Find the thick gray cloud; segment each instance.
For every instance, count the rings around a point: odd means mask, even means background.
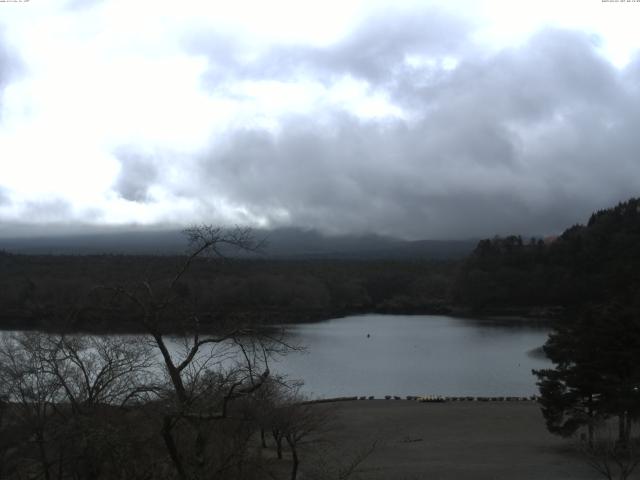
[[[640,136],[636,135],[640,117],[640,58],[621,71],[599,56],[594,40],[584,33],[546,29],[521,46],[482,55],[464,45],[469,32],[460,23],[458,29],[434,28],[427,18],[396,25],[397,18],[370,24],[338,45],[309,53],[273,52],[233,75],[263,75],[277,78],[299,69],[322,78],[347,74],[368,80],[370,84],[387,92],[391,99],[412,115],[412,120],[363,120],[341,111],[323,112],[323,123],[309,117],[287,119],[278,135],[258,130],[237,131],[203,157],[193,192],[215,189],[232,202],[274,221],[319,228],[329,231],[366,231],[429,238],[484,236],[496,233],[546,234],[559,231],[576,222],[585,220],[590,212],[640,193]],[[411,66],[405,62],[406,54],[432,56],[452,55],[459,62],[453,70],[438,62]]]
[[[307,71],[312,71],[316,77],[327,79],[346,74],[366,80],[375,85],[384,84],[395,81],[399,75],[407,71],[405,59],[413,55],[436,57],[458,54],[469,47],[468,40],[469,26],[458,18],[435,11],[428,11],[411,14],[371,18],[342,42],[327,48],[286,48],[274,49],[265,59],[248,69],[248,73],[268,75],[274,77],[286,77]]]
[[[146,202],[149,200],[148,193],[149,188],[159,177],[159,167],[152,157],[141,154],[132,149],[120,149],[115,154],[121,164],[121,171],[113,187],[114,191],[127,200],[137,202]]]
[[[23,209],[23,215],[32,223],[64,222],[71,218],[73,209],[71,204],[64,199],[56,198],[50,198],[37,201],[31,201],[27,202]]]
[[[218,88],[226,82],[241,79],[269,79],[290,80],[297,77],[308,75],[322,82],[330,82],[340,75],[348,75],[364,79],[374,84],[396,81],[396,75],[407,71],[405,57],[415,55],[424,55],[435,57],[454,55],[474,50],[470,41],[470,35],[473,31],[469,22],[435,9],[408,12],[392,12],[369,17],[340,43],[326,47],[296,46],[276,46],[257,58],[245,55],[242,48],[230,38],[209,32],[192,35],[187,43],[189,50],[208,56],[209,69],[204,82],[212,89]]]

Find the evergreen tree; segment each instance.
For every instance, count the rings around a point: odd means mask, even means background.
[[[538,378],[542,411],[550,432],[564,436],[573,435],[581,426],[588,426],[589,440],[593,441],[593,429],[597,422],[614,416],[618,418],[618,439],[621,444],[629,443],[631,421],[640,414],[640,321],[633,310],[618,303],[587,308],[573,320],[565,323],[551,334],[544,348],[546,354],[556,366],[552,369],[537,370],[533,372]]]
[[[563,436],[570,436],[581,427],[588,426],[589,441],[593,441],[593,434],[595,423],[606,415],[601,407],[600,377],[598,367],[595,363],[596,358],[590,354],[594,338],[586,338],[591,330],[583,328],[580,322],[568,322],[551,334],[544,347],[545,354],[555,365],[555,369],[534,370],[534,374],[538,377],[538,384],[540,391],[539,401],[549,432]]]

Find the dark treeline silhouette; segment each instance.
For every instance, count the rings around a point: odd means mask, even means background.
[[[596,305],[584,308],[567,321],[560,323],[550,336],[543,349],[554,364],[554,368],[534,371],[540,388],[542,409],[549,431],[562,436],[570,436],[582,427],[587,427],[589,443],[594,443],[596,430],[607,419],[613,417],[617,419],[618,441],[625,445],[630,442],[631,423],[640,417],[640,324],[636,311],[623,304],[612,302],[603,305]]]
[[[285,260],[323,259],[328,260],[396,260],[420,258],[425,259],[450,260],[463,258],[473,250],[476,242],[472,240],[408,240],[373,234],[325,235],[318,231],[291,227],[272,229],[257,229],[252,232],[256,238],[264,241],[260,253],[256,254],[231,247],[223,248],[225,256],[232,258],[261,258]],[[18,237],[0,238],[0,248],[15,253],[27,254],[84,255],[109,254],[144,255],[181,255],[184,250],[184,237],[179,229],[143,229],[133,230],[106,228],[101,231],[72,234],[47,234],[40,229],[34,228],[30,237],[24,229]]]
[[[636,293],[640,284],[640,199],[631,199],[612,208],[600,211],[593,214],[586,225],[577,225],[567,229],[560,237],[545,240],[537,239],[524,240],[518,236],[482,240],[461,268],[453,289],[453,302],[467,305],[478,311],[490,311],[513,307],[550,306],[577,307],[586,303],[604,302],[613,297],[631,303],[636,302]]]
[[[136,323],[145,336],[111,336],[34,332],[3,333],[0,338],[0,478],[60,480],[171,479],[177,480],[286,478],[296,480],[301,464],[312,467],[302,443],[317,440],[327,420],[325,408],[309,405],[297,391],[298,383],[273,374],[269,362],[298,348],[286,341],[276,329],[257,329],[249,322],[218,323],[208,333],[201,329],[200,317],[207,304],[191,291],[189,279],[206,255],[219,256],[220,246],[231,244],[248,251],[256,247],[249,230],[200,226],[185,230],[191,251],[165,277],[113,278],[86,291],[72,291],[73,284],[63,283],[60,290],[77,299],[80,294],[85,303],[69,302],[63,310],[59,302],[51,313],[60,325],[64,319],[70,326],[87,314],[87,308]],[[166,321],[180,326],[181,335],[166,335]]]
[[[450,302],[450,288],[458,262],[418,260],[411,261],[281,260],[197,258],[191,267],[191,275],[180,283],[181,294],[198,301],[203,328],[216,322],[240,319],[267,324],[316,320],[347,314],[373,311],[395,313],[428,313],[445,312]],[[114,316],[112,311],[100,308],[92,289],[97,285],[107,285],[126,280],[132,283],[146,278],[161,280],[169,277],[181,263],[182,256],[144,256],[106,255],[82,256],[18,255],[3,253],[0,257],[0,324],[3,328],[58,330],[62,328],[87,331],[136,331],[139,327],[126,310]],[[71,327],[66,321],[66,312],[72,307],[79,310]],[[173,328],[169,321],[165,328]]]
[[[368,260],[328,259],[270,259],[255,255],[249,259],[197,259],[192,267],[193,275],[181,284],[183,294],[197,300],[207,314],[202,316],[203,324],[214,323],[217,319],[241,318],[263,323],[300,322],[362,312],[399,313],[444,313],[469,309],[478,314],[521,313],[555,314],[555,307],[576,307],[585,302],[602,302],[612,297],[633,303],[640,276],[640,200],[632,199],[613,208],[594,213],[586,225],[575,225],[555,239],[525,238],[519,236],[497,237],[480,241],[474,251],[465,260],[387,259]],[[74,329],[92,331],[125,331],[137,328],[126,312],[114,317],[97,308],[93,301],[77,303],[79,298],[87,298],[94,285],[114,283],[124,278],[134,281],[144,278],[165,279],[181,262],[181,256],[123,255],[23,255],[0,252],[0,325],[5,328],[60,329],[61,310],[73,305],[79,309]]]
[[[537,372],[545,418],[550,430],[565,436],[585,427],[592,433],[603,422],[618,420],[618,441],[613,450],[589,450],[592,459],[636,462],[631,424],[637,420],[640,383],[640,334],[638,328],[640,273],[640,200],[634,199],[593,214],[586,226],[573,226],[552,242],[515,236],[482,240],[465,262],[416,260],[273,260],[221,258],[220,248],[229,244],[254,253],[257,247],[249,230],[231,231],[204,226],[186,230],[191,252],[181,256],[102,255],[86,256],[35,256],[0,253],[0,324],[5,328],[36,331],[2,336],[0,354],[0,477],[60,479],[118,478],[145,479],[264,478],[265,467],[273,478],[296,478],[300,465],[303,439],[318,439],[318,427],[326,421],[319,411],[303,403],[293,384],[271,374],[270,360],[295,348],[263,325],[311,320],[358,312],[423,313],[447,312],[456,303],[487,314],[501,309],[560,306],[565,314],[544,348],[555,367]],[[145,333],[148,342],[114,337],[68,335],[76,331]],[[185,348],[177,352],[170,351],[168,333],[180,334]],[[290,460],[287,464],[277,461],[286,450]]]

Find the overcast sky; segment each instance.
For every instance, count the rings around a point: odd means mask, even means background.
[[[640,193],[640,2],[605,2],[601,0],[371,1],[236,0],[232,1],[33,0],[0,3],[0,235],[9,235],[24,224],[75,229],[106,225],[245,224],[264,227],[297,226],[333,233],[373,232],[412,238],[469,238],[511,233],[548,235],[587,219],[589,213]]]

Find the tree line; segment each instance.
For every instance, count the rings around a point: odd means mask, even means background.
[[[576,225],[568,229],[558,237],[545,240],[533,238],[526,240],[519,236],[497,237],[481,241],[472,254],[463,264],[453,286],[452,299],[454,303],[467,305],[479,312],[497,310],[510,307],[555,306],[575,308],[588,303],[606,302],[612,298],[622,299],[628,303],[636,304],[638,300],[636,293],[640,284],[640,199],[631,199],[613,208],[595,212],[586,225]]]
[[[548,430],[563,437],[571,437],[580,434],[582,438],[579,448],[590,465],[605,478],[623,480],[631,477],[640,462],[640,438],[633,434],[633,427],[640,417],[640,265],[640,201],[633,199],[614,208],[594,213],[586,226],[576,226],[564,233],[562,237],[542,254],[563,267],[566,282],[575,281],[575,285],[567,287],[569,292],[563,300],[565,313],[556,323],[544,347],[545,354],[553,362],[553,367],[534,371],[540,392],[539,402]]]
[[[0,351],[0,479],[175,479],[179,480],[281,478],[296,479],[302,459],[300,447],[305,440],[317,438],[325,424],[327,414],[321,407],[305,403],[296,383],[275,375],[269,367],[272,360],[297,348],[272,329],[258,329],[246,322],[217,323],[214,330],[201,331],[199,316],[202,308],[183,286],[195,263],[207,254],[216,254],[219,246],[229,243],[248,250],[254,247],[250,232],[243,230],[230,231],[204,226],[187,230],[191,250],[171,276],[162,279],[128,280],[95,285],[87,294],[95,306],[114,315],[124,311],[138,322],[145,336],[90,336],[73,333],[47,333],[38,331],[3,334]],[[81,310],[73,302],[56,322],[72,326]],[[181,334],[168,335],[164,329],[167,317],[176,322]],[[347,478],[339,468],[317,478]],[[290,460],[282,463],[285,447]],[[264,452],[276,451],[275,460]]]
[[[214,257],[197,257],[190,266],[190,275],[173,287],[184,295],[197,300],[201,313],[201,328],[206,329],[222,318],[250,320],[254,323],[272,324],[318,320],[355,313],[367,313],[373,311],[393,313],[433,313],[447,311],[450,304],[451,285],[458,263],[451,261],[398,261],[296,260],[226,259]],[[181,257],[100,255],[96,256],[47,256],[13,255],[0,253],[0,324],[5,328],[57,330],[64,327],[60,322],[68,305],[76,304],[75,329],[82,331],[107,332],[140,331],[140,323],[126,310],[114,316],[112,310],[97,307],[102,300],[92,286],[113,284],[124,278],[140,282],[147,278],[157,281],[170,277],[181,265]],[[168,315],[164,320],[166,329],[178,328]]]
[[[640,199],[633,198],[614,207],[593,213],[585,225],[575,225],[556,238],[526,240],[519,236],[497,237],[480,241],[473,253],[462,264],[452,287],[452,302],[467,305],[479,313],[502,313],[509,310],[524,311],[537,307],[539,312],[554,312],[553,330],[543,348],[554,367],[534,371],[540,392],[539,403],[549,432],[568,438],[580,435],[583,439],[579,448],[591,466],[606,478],[628,479],[640,462],[640,440],[632,432],[640,416]]]

